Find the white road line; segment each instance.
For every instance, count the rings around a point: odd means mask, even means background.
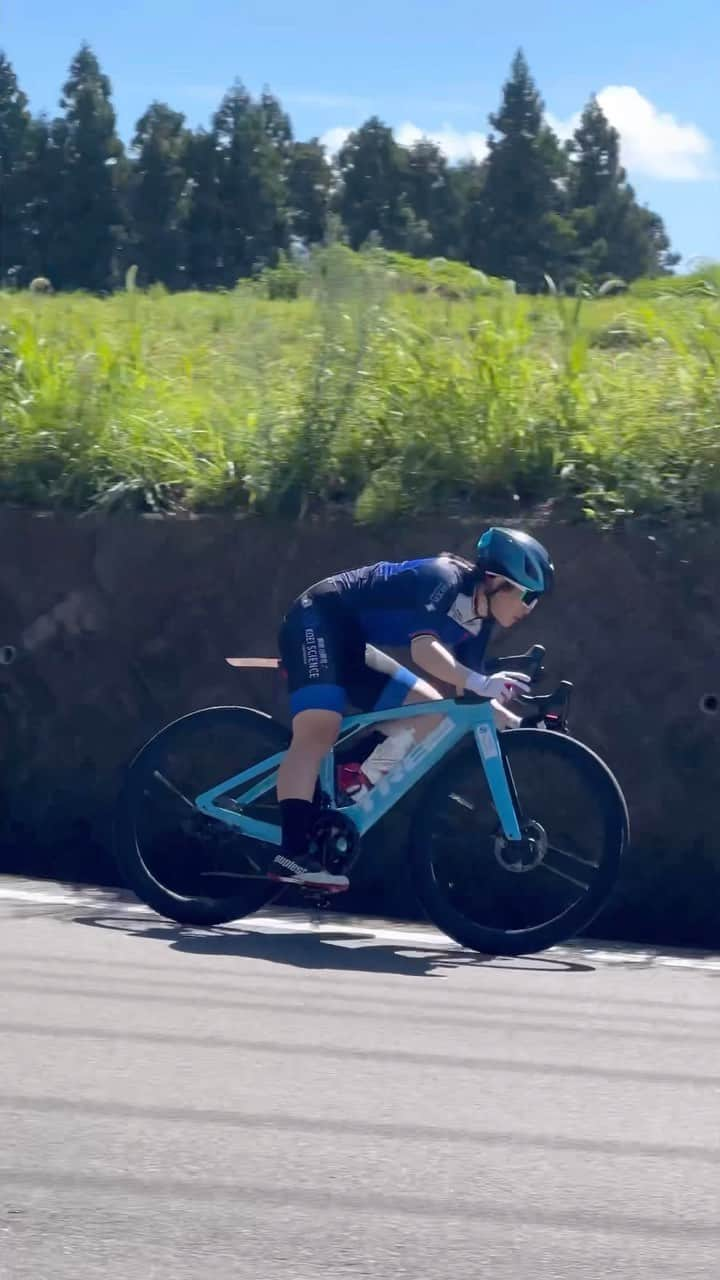
[[[118,901],[109,895],[93,893],[52,893],[44,890],[12,889],[0,888],[0,900],[35,903],[39,905],[59,905],[108,907],[126,914],[154,914],[150,908],[141,903]],[[443,934],[429,927],[421,931],[379,928],[370,923],[360,926],[342,922],[340,927],[344,933],[364,937],[369,935],[391,941],[459,948]],[[299,914],[297,919],[259,915],[242,921],[243,929],[250,927],[257,929],[281,929],[293,931],[337,932],[339,926],[337,921],[316,923],[314,918]]]
[[[241,921],[243,930],[337,933],[418,947],[431,947],[457,951],[463,950],[443,934],[429,926],[420,926],[413,930],[394,927],[379,926],[371,921],[364,923],[346,923],[344,919],[336,917],[331,921],[320,921],[298,913],[295,918],[270,916],[261,914]],[[552,948],[536,955],[556,959],[582,959],[602,965],[660,966],[720,973],[720,956],[694,955],[690,953],[661,953],[639,948],[626,951],[576,943]],[[109,894],[90,890],[86,892],[52,891],[41,888],[14,888],[0,882],[0,901],[45,905],[95,907],[129,915],[154,915],[150,908],[139,902],[121,901]]]
[[[27,890],[9,889],[2,886],[0,890],[0,900],[24,902],[33,902],[44,905],[112,905],[126,911],[135,911],[149,913],[150,909],[142,904],[126,903],[116,903],[109,895],[83,895],[76,893],[53,893],[42,890]]]

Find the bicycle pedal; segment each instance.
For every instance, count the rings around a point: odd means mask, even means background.
[[[303,894],[309,909],[313,909],[319,912],[324,912],[330,909],[333,894],[321,893],[311,890],[305,890]]]

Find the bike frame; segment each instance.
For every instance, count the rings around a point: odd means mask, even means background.
[[[492,707],[489,701],[463,702],[448,699],[426,703],[412,704],[382,711],[349,716],[343,720],[336,748],[363,729],[376,724],[428,715],[443,715],[441,723],[416,745],[364,797],[342,807],[342,814],[353,822],[361,837],[373,826],[452,749],[469,733],[473,734],[504,836],[508,841],[519,842],[522,836],[500,748]],[[275,754],[197,796],[194,802],[198,810],[234,828],[244,835],[275,846],[281,843],[281,826],[247,816],[242,811],[276,786],[278,768],[285,751]],[[334,748],[322,761],[319,785],[334,805],[336,798]],[[216,803],[222,798],[228,798],[231,792],[233,808],[227,808]]]

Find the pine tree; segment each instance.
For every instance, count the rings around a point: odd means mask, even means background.
[[[609,123],[597,100],[593,97],[586,106],[572,140],[570,151],[573,160],[570,193],[574,207],[596,207],[617,193],[625,184],[625,173],[620,163],[619,134]]]
[[[563,216],[565,208],[564,183],[566,160],[558,141],[543,119],[544,105],[522,52],[518,51],[513,61],[510,76],[504,87],[500,110],[489,118],[496,136],[490,136],[483,197],[483,218],[475,233],[477,258],[474,264],[494,275],[514,279],[519,287],[532,290],[544,287],[544,275],[562,276],[573,246],[574,230]]]
[[[269,111],[267,102],[256,105],[239,81],[225,96],[214,118],[213,127],[218,153],[218,197],[221,218],[220,255],[223,280],[229,287],[237,280],[276,260],[278,250],[287,246],[288,230],[285,181],[285,148],[288,142],[281,127],[278,135],[278,113]]]
[[[29,193],[28,182],[32,143],[32,125],[26,96],[19,87],[14,70],[4,53],[0,50],[0,287],[9,281],[24,279],[27,274],[29,244],[28,209]]]
[[[403,152],[394,139],[392,131],[376,117],[372,117],[349,137],[339,152],[337,163],[341,182],[338,198],[338,211],[347,230],[352,247],[357,249],[373,235],[379,236],[386,249],[405,248],[408,219],[408,206],[405,191],[405,169]]]
[[[482,261],[487,227],[487,214],[484,198],[484,193],[486,174],[486,165],[470,159],[450,169],[450,179],[458,216],[457,249],[453,256],[477,266]]]
[[[137,154],[132,173],[130,203],[133,225],[133,255],[145,282],[160,281],[171,289],[183,281],[183,254],[182,199],[186,186],[187,131],[184,126],[184,116],[162,103],[154,102],[137,122],[133,145]]]
[[[428,252],[437,255],[458,257],[462,218],[462,212],[457,187],[452,183],[451,171],[446,157],[437,145],[428,139],[422,139],[411,147],[406,155],[407,194],[414,216],[428,227],[429,233]]]
[[[627,280],[668,271],[676,264],[661,217],[638,202],[621,164],[619,138],[594,98],[588,102],[572,141],[563,149],[545,122],[543,103],[521,51],[515,56],[492,127],[487,161],[451,166],[439,148],[426,139],[407,149],[398,145],[390,129],[374,116],[348,137],[333,171],[318,140],[295,142],[290,119],[277,98],[267,90],[255,101],[239,82],[225,95],[209,130],[187,131],[182,114],[154,101],[137,123],[130,163],[117,136],[110,84],[91,49],[84,44],[72,62],[57,120],[33,119],[9,61],[0,52],[0,283],[47,274],[56,288],[109,289],[122,281],[125,262],[137,261],[145,282],[162,281],[169,287],[232,287],[238,278],[274,262],[293,234],[309,244],[325,237],[330,207],[340,216],[355,249],[375,236],[388,248],[464,259],[494,275],[513,278],[521,289],[544,289],[547,274],[560,285],[615,275]]]
[[[25,280],[38,276],[48,277],[55,288],[64,287],[65,281],[59,275],[66,250],[64,245],[65,153],[66,123],[61,119],[51,121],[42,115],[31,123],[31,156],[28,171],[27,194],[28,201],[27,212],[29,236]]]
[[[288,158],[293,138],[292,126],[289,117],[282,107],[278,99],[267,90],[263,90],[259,104],[260,115],[264,131],[271,143],[284,157]]]
[[[125,219],[119,189],[125,174],[123,149],[116,133],[110,81],[101,71],[96,57],[88,45],[84,43],[72,63],[61,101],[64,114],[61,126],[55,128],[54,135],[61,142],[63,154],[63,184],[58,206],[53,211],[60,234],[56,239],[50,276],[59,287],[98,291],[110,288],[119,278],[118,250],[122,241]]]
[[[223,220],[219,192],[219,156],[215,132],[199,129],[188,136],[184,147],[183,166],[188,176],[185,194],[183,223],[185,246],[185,279],[188,287],[197,289],[217,287],[224,279],[221,237],[223,230]]]
[[[287,181],[291,231],[308,244],[319,243],[324,237],[329,206],[332,177],[332,172],[323,147],[317,139],[313,138],[309,142],[293,142],[290,152]]]
[[[577,236],[577,261],[579,274],[597,279],[619,276],[627,281],[646,273],[658,274],[678,261],[669,251],[669,242],[660,217],[639,206],[620,161],[620,135],[610,124],[594,96],[584,109],[580,123],[568,148],[570,167],[568,195]]]

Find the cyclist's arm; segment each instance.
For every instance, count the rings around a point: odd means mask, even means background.
[[[414,637],[411,643],[411,656],[413,661],[435,679],[455,686],[458,696],[464,691],[467,681],[472,673],[471,669],[460,663],[448,649],[432,634],[422,634]],[[522,723],[521,719],[493,699],[492,705],[497,729],[517,728]]]
[[[486,623],[478,634],[469,635],[455,646],[454,650],[458,655],[461,662],[471,671],[484,672],[486,653],[493,628],[492,623]]]
[[[431,633],[414,636],[411,642],[411,658],[416,664],[436,679],[450,685],[454,685],[460,694],[464,689],[467,681],[471,674],[471,669],[458,661],[450,651]]]
[[[462,568],[449,559],[443,556],[419,562],[408,579],[412,589],[412,602],[418,620],[410,635],[411,642],[424,641],[418,652],[426,651],[426,662],[420,656],[417,663],[438,679],[456,686],[461,693],[465,686],[465,679],[472,672],[482,672],[486,650],[494,628],[492,619],[481,620],[475,617],[469,591]],[[437,654],[442,653],[442,669],[437,664]]]

